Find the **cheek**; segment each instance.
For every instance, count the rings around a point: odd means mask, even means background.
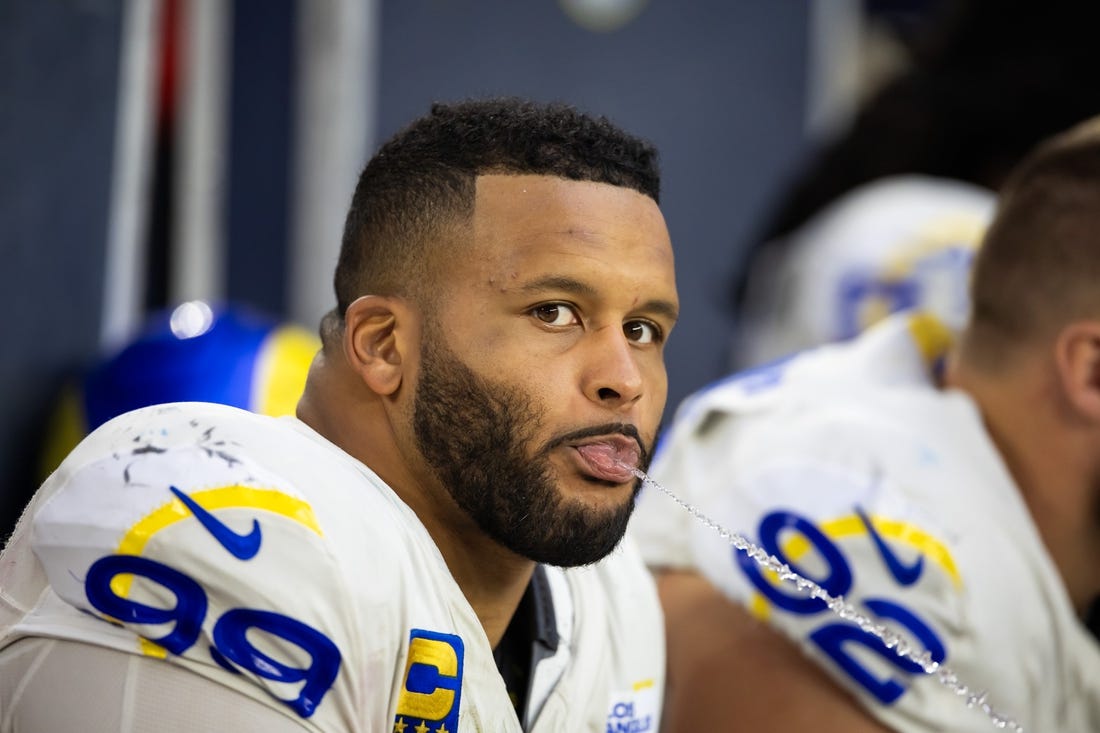
[[[461,332],[456,331],[456,336],[452,340],[454,350],[466,363],[480,372],[501,380],[516,381],[524,378],[526,373],[537,369],[538,365],[545,362],[547,355],[539,351],[545,349],[546,344],[529,337],[530,326],[524,329],[524,324],[506,321],[501,323],[486,319]]]
[[[523,366],[520,374],[516,375],[517,379],[515,385],[527,395],[533,408],[541,415],[567,414],[575,408],[574,400],[580,396],[575,381],[570,379],[567,370],[542,362],[533,362]]]
[[[536,430],[541,431],[547,421],[553,422],[553,416],[568,411],[573,404],[568,370],[547,360],[533,357],[529,350],[498,350],[490,352],[486,358],[475,357],[466,364],[484,380],[491,397],[501,398],[507,396],[505,403],[510,410],[528,412],[539,421]]]
[[[668,384],[667,373],[662,362],[646,371],[647,397],[646,404],[644,408],[646,427],[655,430],[665,412],[668,390]]]
[[[667,407],[667,390],[663,384],[659,393],[654,392],[647,408],[647,414],[651,414],[653,421],[659,423]]]
[[[467,364],[496,381],[506,382],[534,396],[548,396],[563,388],[571,373],[576,371],[575,357],[571,354],[575,339],[568,334],[550,334],[540,332],[528,323],[508,323],[496,328],[484,328],[464,342],[462,354]]]
[[[662,354],[657,351],[650,351],[639,358],[639,366],[646,384],[647,392],[653,401],[663,404],[667,396],[668,380],[666,365]]]

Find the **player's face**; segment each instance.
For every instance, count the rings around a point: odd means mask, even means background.
[[[644,195],[614,186],[539,176],[492,175],[479,178],[470,246],[447,269],[424,341],[413,421],[419,446],[459,505],[495,540],[525,557],[561,566],[593,562],[611,550],[623,535],[638,482],[619,462],[644,467],[651,450],[668,389],[662,351],[678,311],[672,252],[666,227],[656,204]]]

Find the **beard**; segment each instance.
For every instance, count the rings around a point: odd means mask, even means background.
[[[488,537],[517,554],[543,564],[570,567],[594,563],[613,551],[624,535],[641,483],[636,480],[631,500],[601,511],[563,497],[557,489],[550,459],[551,451],[567,442],[591,436],[621,433],[639,442],[642,469],[646,468],[648,454],[633,425],[617,423],[594,426],[555,436],[532,455],[528,453],[543,419],[531,400],[514,387],[493,383],[475,373],[444,345],[440,337],[429,335],[424,342],[421,370],[414,401],[413,428],[418,448],[458,506],[469,515]]]

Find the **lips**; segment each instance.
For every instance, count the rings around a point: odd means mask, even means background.
[[[574,447],[581,458],[589,475],[597,479],[617,484],[627,483],[635,478],[630,468],[638,466],[640,458],[639,447],[635,441],[624,436],[607,436],[595,441]]]

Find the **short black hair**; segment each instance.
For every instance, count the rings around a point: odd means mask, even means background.
[[[540,103],[509,97],[434,104],[428,114],[416,120],[385,143],[362,171],[348,212],[334,281],[337,304],[336,316],[341,320],[351,302],[363,294],[409,294],[426,275],[426,255],[445,227],[472,217],[477,176],[495,173],[549,175],[573,180],[599,182],[632,189],[659,201],[659,178],[656,149],[649,143],[623,131],[603,117],[591,117],[563,103]]]

